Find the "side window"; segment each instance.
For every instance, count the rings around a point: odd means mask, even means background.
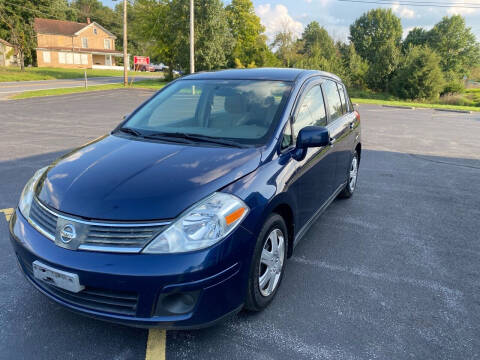
[[[327,99],[328,99],[328,112],[330,116],[330,121],[333,121],[342,116],[342,105],[339,93],[335,82],[328,80],[324,81],[324,87]]]
[[[320,85],[317,85],[310,89],[306,95],[302,100],[301,104],[293,125],[294,131],[294,139],[296,139],[300,130],[307,126],[326,126],[326,115],[324,101],[322,91]]]
[[[345,97],[345,93],[343,85],[337,83],[338,91],[340,95],[341,102],[343,111],[343,114],[345,114],[348,112],[348,108]]]

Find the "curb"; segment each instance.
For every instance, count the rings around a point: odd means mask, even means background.
[[[409,106],[392,105],[382,105],[382,107],[394,108],[403,109],[408,109],[415,110],[415,107]]]
[[[445,112],[463,113],[468,114],[472,114],[473,112],[474,111],[464,110],[447,109],[439,108],[434,108],[433,110]]]

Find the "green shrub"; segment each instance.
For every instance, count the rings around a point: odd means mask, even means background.
[[[408,52],[405,56],[394,76],[392,83],[393,87],[392,92],[402,99],[417,99],[422,100],[433,99],[437,99],[443,88],[444,80],[439,63],[441,58],[432,50],[425,46],[415,46],[409,48]]]

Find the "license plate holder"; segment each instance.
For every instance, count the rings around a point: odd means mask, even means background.
[[[57,269],[42,263],[37,260],[32,263],[33,273],[35,278],[54,286],[67,290],[71,292],[77,293],[83,290],[86,287],[80,284],[80,283],[78,274],[72,273]]]

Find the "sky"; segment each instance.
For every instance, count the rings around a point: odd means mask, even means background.
[[[441,5],[445,7],[424,7],[399,5],[405,3],[405,0],[399,2],[382,0],[393,4],[384,5],[348,2],[343,2],[336,0],[253,0],[256,12],[266,29],[266,34],[271,40],[276,32],[287,27],[299,37],[307,23],[316,21],[326,28],[332,37],[336,40],[347,41],[349,33],[349,25],[365,12],[371,9],[379,7],[392,8],[393,11],[401,20],[405,37],[409,30],[416,26],[422,27],[428,30],[444,16],[459,14],[465,17],[467,26],[471,27],[473,32],[480,42],[480,0],[408,0],[408,3],[425,2]],[[462,3],[473,4],[479,8],[474,9],[458,7]],[[113,7],[115,3],[111,0],[100,0],[106,5]],[[366,0],[380,2],[381,0]]]

